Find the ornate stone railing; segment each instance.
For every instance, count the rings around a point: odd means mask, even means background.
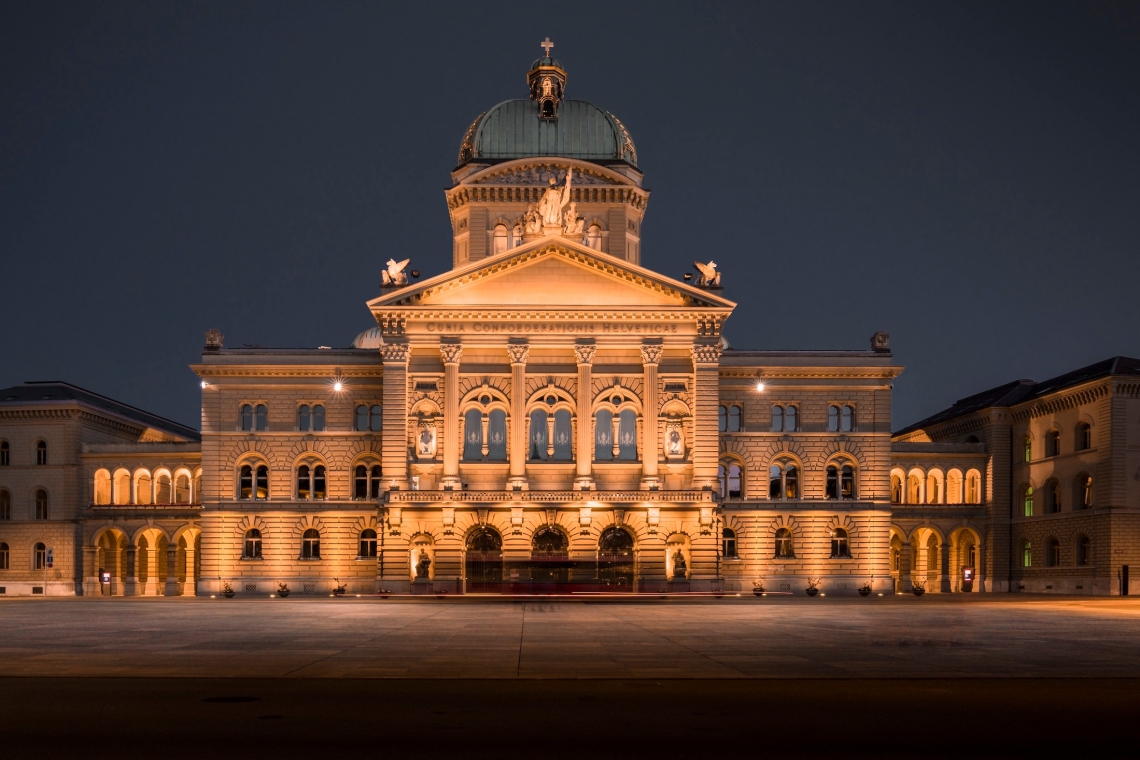
[[[643,490],[601,491],[465,491],[388,491],[386,495],[389,504],[472,503],[632,503],[711,503],[715,500],[713,491],[697,490],[661,490],[657,491]]]

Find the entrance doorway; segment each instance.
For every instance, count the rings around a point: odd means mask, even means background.
[[[634,591],[635,563],[633,538],[628,531],[618,527],[612,527],[605,530],[600,537],[597,567],[597,576],[600,590],[629,592]]]
[[[556,528],[550,526],[546,526],[536,531],[532,540],[532,551],[529,566],[529,575],[530,587],[526,590],[531,593],[546,594],[554,594],[565,590],[570,578],[569,540],[565,534]]]
[[[503,589],[503,567],[502,538],[494,529],[487,526],[482,526],[469,533],[467,540],[467,547],[465,563],[466,591],[470,593],[500,593]]]

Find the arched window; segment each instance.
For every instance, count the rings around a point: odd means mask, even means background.
[[[378,499],[382,482],[380,465],[374,465],[370,467],[366,464],[358,464],[354,469],[354,483],[353,498],[359,500]]]
[[[240,430],[249,432],[253,430],[253,407],[249,404],[243,404],[240,409]]]
[[[1032,440],[1030,436],[1026,435],[1023,439],[1023,461],[1029,463],[1032,458]]]
[[[157,477],[155,490],[156,494],[156,503],[165,504],[169,504],[172,502],[171,495],[171,481],[169,473],[160,473]]]
[[[727,432],[728,428],[728,412],[727,407],[723,406],[718,406],[718,432]]]
[[[298,430],[304,432],[309,431],[311,426],[311,407],[307,404],[302,404],[298,409]]]
[[[1049,567],[1055,567],[1060,566],[1060,544],[1057,538],[1049,538],[1047,542],[1046,565]]]
[[[1078,451],[1083,451],[1091,448],[1091,427],[1088,423],[1082,422],[1077,425],[1075,432],[1075,449]]]
[[[837,528],[832,531],[831,538],[831,558],[851,558],[848,536],[847,530],[841,528]]]
[[[47,566],[46,555],[46,546],[41,542],[36,542],[33,547],[33,570],[45,570]]]
[[[369,431],[369,416],[368,407],[365,405],[358,405],[355,410],[355,431]]]
[[[1088,537],[1083,535],[1078,537],[1076,552],[1076,564],[1079,566],[1088,566],[1091,559],[1091,543]]]
[[[897,573],[901,567],[901,551],[898,547],[891,550],[891,569]]]
[[[797,425],[798,409],[792,405],[782,406],[776,405],[772,407],[772,423],[771,428],[773,432],[793,432],[797,430]]]
[[[174,504],[188,504],[192,503],[191,494],[191,482],[189,474],[185,472],[180,472],[175,475]]]
[[[10,466],[10,448],[9,443],[6,441],[0,441],[0,466]]]
[[[1055,480],[1051,480],[1046,483],[1044,495],[1045,502],[1044,507],[1046,514],[1053,514],[1061,511],[1061,491],[1059,482]]]
[[[38,489],[35,493],[34,498],[35,520],[48,520],[48,496],[46,491],[42,489]]]
[[[596,224],[591,224],[587,230],[586,241],[588,246],[595,250],[601,250],[602,236],[602,230],[600,226]]]
[[[725,462],[718,466],[718,479],[720,487],[720,494],[723,499],[737,499],[742,498],[742,469],[739,464],[732,462]]]
[[[731,528],[725,527],[722,531],[722,556],[726,558],[737,558],[737,541],[735,531]]]
[[[192,503],[201,503],[202,499],[202,488],[201,486],[202,472],[200,469],[195,471],[192,481],[192,493],[191,495]]]
[[[601,409],[595,415],[595,460],[600,461],[611,461],[613,457],[613,415],[608,409]]]
[[[1050,430],[1046,436],[1046,456],[1049,457],[1058,456],[1060,453],[1060,433],[1056,430]]]
[[[370,429],[374,432],[380,432],[382,429],[382,407],[379,405],[372,405],[369,410],[370,418]]]
[[[36,465],[47,465],[48,462],[47,457],[47,445],[45,441],[41,440],[36,443]]]
[[[942,477],[940,472],[936,471],[932,471],[927,474],[926,485],[926,502],[929,504],[942,504]]]
[[[10,569],[10,553],[8,544],[4,542],[0,542],[0,570],[6,570]]]
[[[268,469],[266,465],[257,465],[245,464],[240,468],[239,479],[238,498],[245,500],[254,499],[263,500],[268,498]]]
[[[798,478],[798,469],[795,463],[789,460],[779,460],[770,466],[769,475],[769,499],[799,499]]]
[[[839,418],[840,414],[838,405],[829,405],[828,410],[828,432],[838,432],[840,423]]]
[[[494,226],[493,243],[493,254],[503,253],[509,249],[509,239],[508,230],[505,224],[500,223]]]
[[[153,484],[151,475],[147,471],[142,471],[136,476],[135,485],[135,494],[134,503],[142,505],[147,505],[151,503],[153,492]],[[159,500],[155,503],[166,503]]]
[[[267,406],[264,404],[259,404],[255,407],[254,414],[254,425],[256,431],[268,431],[267,414]]]
[[[962,504],[962,476],[960,471],[956,469],[951,469],[946,476],[946,504]]]
[[[262,537],[259,529],[253,528],[246,531],[244,539],[242,559],[251,560],[257,560],[262,559]]]
[[[11,520],[11,498],[10,493],[6,490],[0,488],[0,521],[7,521]]]
[[[364,530],[360,533],[359,542],[359,550],[358,557],[366,559],[377,557],[377,532],[369,528]]]
[[[845,405],[842,407],[840,428],[841,432],[850,432],[854,430],[855,424],[855,410],[853,406],[849,405]]]
[[[978,472],[972,470],[967,474],[966,487],[966,502],[972,504],[981,504],[980,475]]]
[[[321,556],[320,551],[320,534],[318,530],[311,528],[304,532],[302,540],[300,560],[319,560]]]
[[[1024,568],[1032,567],[1032,545],[1030,540],[1024,540],[1022,546],[1022,563]]]
[[[793,537],[791,531],[787,528],[781,528],[776,531],[775,538],[775,558],[780,559],[795,559]]]
[[[483,436],[482,413],[477,409],[470,409],[464,415],[464,438],[463,459],[467,461],[481,461],[483,457],[483,448],[484,440]]]
[[[316,432],[321,432],[325,430],[325,407],[319,404],[312,407],[312,429]]]
[[[1027,517],[1032,517],[1034,513],[1034,491],[1032,486],[1025,486],[1022,490],[1023,515]]]
[[[740,432],[742,429],[742,408],[738,405],[733,405],[728,408],[728,432]]]
[[[907,499],[907,504],[922,504],[922,481],[920,477],[917,473],[912,473],[908,476]]]
[[[901,504],[903,495],[902,478],[897,475],[891,475],[891,500],[893,504]]]
[[[1094,503],[1093,494],[1093,481],[1091,476],[1082,473],[1075,478],[1074,489],[1074,505],[1076,509],[1088,509],[1092,508]]]
[[[636,413],[630,409],[620,411],[619,418],[619,460],[634,461],[638,459]]]
[[[111,486],[110,473],[104,469],[99,469],[94,476],[94,503],[97,505],[109,505],[111,502]]]
[[[506,412],[500,409],[494,409],[490,412],[487,435],[488,451],[487,459],[491,461],[505,461],[507,457],[507,447]]]
[[[530,436],[529,459],[539,461],[547,460],[548,435],[546,410],[536,409],[530,413]]]
[[[825,499],[840,499],[851,500],[855,498],[854,468],[849,464],[841,462],[827,466],[826,474]],[[893,476],[892,483],[897,480],[897,476]]]
[[[125,505],[130,503],[131,499],[131,478],[129,472],[124,469],[120,469],[115,472],[114,478],[113,501],[114,505]]]
[[[315,464],[311,465],[303,464],[297,468],[297,498],[301,500],[323,500],[327,497],[326,478],[326,467],[322,464]]]
[[[572,418],[571,412],[567,409],[559,409],[554,412],[553,441],[553,456],[554,460],[567,461],[572,460],[573,456],[572,426],[571,422]]]

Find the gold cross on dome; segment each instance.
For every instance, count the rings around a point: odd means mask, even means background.
[[[540,47],[544,48],[545,53],[545,57],[550,57],[550,50],[554,45],[547,36],[544,41],[540,43]]]

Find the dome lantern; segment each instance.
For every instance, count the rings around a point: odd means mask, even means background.
[[[538,103],[539,119],[557,119],[559,106],[564,96],[567,75],[560,62],[550,56],[550,49],[555,45],[547,37],[540,45],[544,50],[544,56],[534,61],[528,73],[527,78],[530,91],[530,99]]]

